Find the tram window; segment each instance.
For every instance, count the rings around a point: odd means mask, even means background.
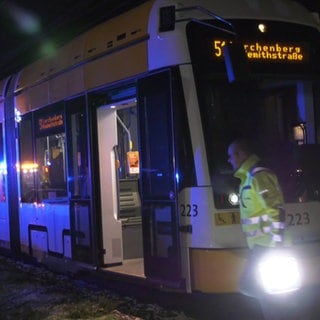
[[[117,126],[118,138],[117,155],[119,162],[119,166],[118,171],[120,179],[133,178],[137,177],[139,174],[139,155],[137,150],[138,144],[137,121],[137,110],[135,106],[129,108],[121,109],[117,111],[117,119],[118,117]]]
[[[70,190],[72,197],[77,197],[88,198],[90,194],[89,181],[88,157],[87,146],[87,131],[85,113],[83,112],[75,112],[70,115],[69,125],[70,123],[69,134],[70,143],[69,154],[69,176],[70,174],[69,184]],[[79,110],[81,107],[79,105]]]
[[[284,190],[289,189],[290,172],[293,172],[293,149],[296,143],[293,136],[293,125],[299,122],[299,110],[297,102],[297,85],[283,81],[276,86],[274,81],[251,84],[239,84],[231,86],[223,81],[218,81],[205,82],[201,87],[201,112],[205,134],[208,159],[215,199],[215,205],[219,208],[225,208],[233,205],[228,202],[228,195],[238,190],[238,180],[232,179],[232,171],[226,158],[228,145],[234,138],[243,136],[249,138],[253,141],[255,150],[268,166],[272,168],[277,174]]]
[[[37,188],[39,200],[54,199],[68,196],[67,194],[65,155],[65,133],[60,133],[36,138],[36,162],[39,167]]]
[[[32,127],[32,120],[31,116],[25,116],[19,124],[19,138],[20,160],[20,171],[21,193],[21,202],[32,202],[36,200],[36,188],[35,183],[37,174],[39,169],[37,163],[35,163],[33,156],[33,150]]]

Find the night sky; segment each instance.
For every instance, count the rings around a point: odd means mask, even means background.
[[[0,79],[21,69],[21,67],[51,52],[56,48],[62,45],[69,39],[81,33],[106,19],[118,14],[147,0],[50,0],[46,1],[42,0],[0,0],[0,41],[1,45],[0,62]],[[314,11],[320,12],[320,0],[298,0],[310,9]]]

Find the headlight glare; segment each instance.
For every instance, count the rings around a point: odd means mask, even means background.
[[[267,293],[272,294],[279,294],[291,292],[299,289],[301,285],[301,275],[297,261],[294,257],[289,254],[281,253],[282,252],[265,255],[260,261],[258,267],[259,278],[261,282],[263,288]]]

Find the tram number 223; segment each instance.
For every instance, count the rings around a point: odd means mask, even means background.
[[[290,214],[292,213],[287,214],[287,222],[288,226],[300,226],[307,225],[311,223],[310,216],[308,212],[304,212],[302,213],[298,213]]]
[[[180,207],[180,215],[186,217],[196,217],[198,214],[198,205],[196,204],[181,204]]]

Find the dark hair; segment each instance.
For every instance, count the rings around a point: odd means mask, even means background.
[[[232,146],[233,144],[237,150],[240,150],[246,154],[249,155],[253,153],[253,149],[252,145],[248,139],[242,138],[238,138],[232,142]]]

